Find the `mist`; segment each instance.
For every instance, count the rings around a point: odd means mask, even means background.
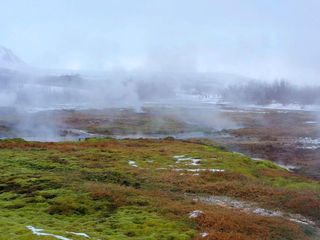
[[[196,3],[191,1],[118,1],[46,1],[40,2],[32,0],[27,2],[16,0],[2,2],[0,42],[0,94],[0,108],[5,109],[12,109],[13,114],[20,121],[15,121],[16,131],[30,136],[31,129],[37,129],[43,135],[55,135],[63,127],[55,110],[107,109],[114,108],[132,109],[136,112],[144,111],[145,106],[168,106],[183,107],[204,105],[208,109],[197,113],[187,110],[178,110],[171,116],[186,122],[191,122],[215,129],[232,128],[237,125],[220,113],[221,106],[232,105],[255,106],[296,105],[300,108],[319,105],[319,68],[318,64],[320,35],[318,31],[320,20],[319,14],[320,6],[319,2],[284,1],[280,2],[260,1],[215,1],[201,0]],[[44,112],[51,121],[38,121],[40,112]],[[15,21],[8,21],[8,19],[20,19]]]
[[[291,84],[284,80],[279,80],[271,83],[267,82],[251,81],[247,83],[241,84],[231,85],[221,91],[222,98],[228,101],[246,104],[266,105],[274,103],[284,105],[297,104],[301,106],[310,105],[318,105],[320,102],[320,98],[319,94],[320,90],[320,85],[312,86],[299,86]]]
[[[27,1],[16,0],[2,2],[0,44],[12,49],[20,57],[30,65],[44,69],[68,69],[76,71],[111,71],[119,69],[130,71],[158,71],[221,72],[270,81],[277,79],[288,79],[289,83],[306,84],[317,84],[319,73],[318,59],[320,50],[318,43],[320,39],[318,31],[320,20],[319,14],[320,2],[312,0],[307,2],[295,1],[284,1],[278,2],[245,0],[240,2],[230,1],[215,1],[203,0],[195,2],[191,1],[147,1],[141,0],[133,2],[127,1],[64,1],[60,0],[39,2],[33,0]],[[8,19],[19,19],[19,21],[8,21]]]
[[[320,0],[104,0],[0,0],[0,207],[0,239],[56,238],[65,240],[80,239],[320,239]]]

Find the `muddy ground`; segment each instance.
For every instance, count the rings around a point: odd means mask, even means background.
[[[278,163],[284,165],[292,171],[308,176],[320,179],[320,152],[319,131],[320,125],[317,119],[317,115],[313,112],[297,111],[274,111],[270,110],[263,114],[251,113],[231,113],[230,116],[238,122],[243,124],[242,128],[223,131],[227,137],[218,137],[216,140],[227,145],[232,150],[251,155],[253,157],[258,158],[268,159]]]
[[[284,166],[290,170],[306,176],[320,179],[320,138],[319,134],[320,122],[316,112],[300,110],[291,110],[233,107],[225,105],[212,107],[206,106],[171,107],[166,106],[147,107],[138,111],[127,109],[81,110],[59,110],[22,114],[6,109],[0,117],[0,138],[15,138],[20,137],[30,140],[58,141],[71,140],[79,140],[92,137],[139,138],[161,138],[169,136],[182,139],[193,138],[207,138],[215,141],[225,146],[231,150],[250,155],[256,159],[268,159]]]

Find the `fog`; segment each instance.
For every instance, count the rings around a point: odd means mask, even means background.
[[[319,66],[320,49],[319,45],[320,5],[319,1],[283,1],[279,2],[246,0],[242,1],[150,1],[141,0],[135,1],[64,1],[6,0],[1,3],[0,60],[0,109],[11,109],[16,119],[15,124],[17,132],[24,132],[28,134],[36,129],[43,135],[54,135],[61,126],[54,109],[84,109],[129,108],[139,113],[147,105],[197,106],[203,104],[210,104],[210,114],[204,110],[195,114],[190,111],[176,112],[175,117],[217,129],[236,127],[233,122],[223,118],[219,112],[219,104],[265,106],[274,104],[308,106],[319,105]],[[52,121],[39,121],[39,111],[52,115]]]
[[[241,84],[231,85],[221,91],[222,98],[228,101],[247,104],[266,105],[274,103],[285,105],[294,104],[298,104],[302,106],[309,105],[318,105],[320,102],[320,86],[299,86],[293,85],[288,82],[284,80],[279,80],[271,83],[263,82],[258,82],[250,81],[246,83]]]
[[[75,0],[68,1],[4,0],[1,4],[0,19],[1,23],[0,44],[9,47],[20,57],[30,65],[44,69],[66,69],[86,71],[110,71],[119,69],[133,71],[147,70],[170,71],[222,72],[270,81],[277,79],[286,79],[292,83],[303,84],[316,84],[319,80],[319,66],[318,62],[320,50],[319,44],[320,4],[317,0],[301,1],[255,1],[251,0],[237,1],[219,1],[201,0],[196,2],[177,0],[151,1],[139,0],[134,2],[125,0],[116,1],[110,0],[106,1],[96,0],[91,1]]]

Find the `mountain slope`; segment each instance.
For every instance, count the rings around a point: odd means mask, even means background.
[[[19,58],[9,49],[0,45],[0,68],[11,69],[11,70],[20,68],[21,67],[25,65],[25,63]]]

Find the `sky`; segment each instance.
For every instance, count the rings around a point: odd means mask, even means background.
[[[139,70],[162,71],[173,71],[226,72],[265,80],[282,78],[294,82],[315,84],[319,82],[320,66],[320,1],[315,0],[167,0],[0,0],[0,45],[9,48],[26,63],[40,68],[51,69],[91,70],[98,71],[121,70],[134,71]]]

